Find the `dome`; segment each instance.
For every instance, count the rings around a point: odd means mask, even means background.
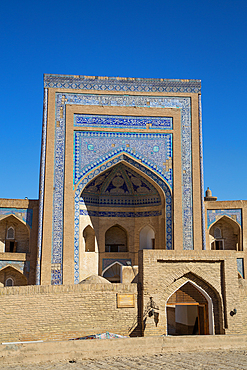
[[[79,284],[112,284],[109,281],[101,276],[96,275],[92,275],[82,280]]]

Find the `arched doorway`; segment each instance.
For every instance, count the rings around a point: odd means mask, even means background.
[[[155,235],[154,231],[150,225],[146,225],[140,232],[139,238],[139,242],[140,250],[147,249],[154,249],[155,247]]]
[[[241,240],[240,235],[241,233],[240,226],[235,220],[225,215],[221,217],[216,221],[212,224],[209,230],[209,234],[210,250],[241,250]]]
[[[102,273],[102,276],[112,283],[120,283],[121,279],[121,267],[122,265],[118,262],[116,262],[106,268]]]
[[[171,295],[167,301],[166,305],[167,323],[167,335],[202,335],[213,334],[212,300],[204,290],[193,282],[189,281],[184,284]]]

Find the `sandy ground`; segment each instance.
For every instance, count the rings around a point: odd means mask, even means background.
[[[31,365],[8,365],[0,366],[0,370],[8,370],[12,369],[19,370],[69,370],[83,369],[87,370],[102,369],[117,369],[121,370],[130,369],[163,369],[167,370],[174,369],[196,369],[194,370],[203,369],[247,369],[247,350],[217,350],[217,351],[185,352],[175,352],[171,354],[162,354],[150,356],[134,357],[125,357],[107,358],[100,360],[96,360],[76,361],[72,359],[66,362],[47,363],[43,363]]]

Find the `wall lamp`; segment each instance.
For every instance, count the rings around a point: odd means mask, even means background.
[[[237,309],[235,307],[230,313],[231,316],[233,316],[237,313]]]

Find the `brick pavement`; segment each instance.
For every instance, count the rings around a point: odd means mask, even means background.
[[[139,370],[149,369],[156,370],[160,369],[171,370],[177,369],[182,370],[200,370],[223,369],[247,369],[247,350],[218,350],[216,351],[177,352],[160,354],[151,356],[131,357],[123,357],[107,358],[100,360],[90,360],[73,362],[73,359],[67,362],[63,362],[23,365],[8,365],[1,366],[1,370],[73,370],[98,370],[103,369],[134,370],[141,369]]]

